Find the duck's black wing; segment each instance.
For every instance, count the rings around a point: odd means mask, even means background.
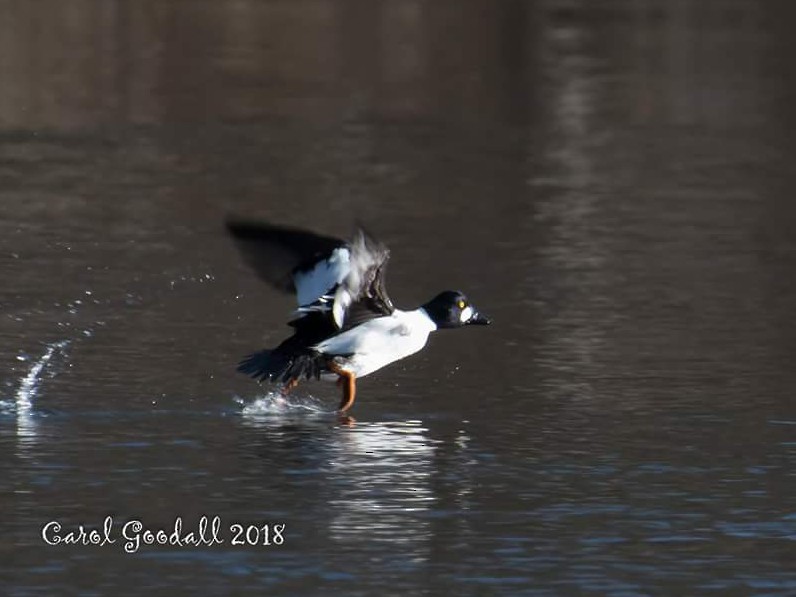
[[[300,318],[290,323],[295,327],[303,326],[302,317],[312,313],[325,313],[338,330],[347,329],[369,319],[390,314],[395,310],[384,288],[384,274],[390,251],[361,228],[357,229],[353,239],[348,242],[307,231],[259,222],[227,221],[227,228],[247,261],[261,278],[282,291],[296,293]]]
[[[346,247],[347,243],[337,238],[319,235],[308,231],[258,222],[239,220],[227,220],[226,227],[248,264],[252,267],[259,277],[277,289],[289,293],[296,292],[299,298],[299,304],[314,302],[336,283],[330,273],[328,286],[309,299],[301,296],[296,279],[297,274],[313,269],[317,264],[327,262],[337,250]],[[326,285],[323,280],[318,280],[318,286]]]

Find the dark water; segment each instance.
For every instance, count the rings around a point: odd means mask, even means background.
[[[3,594],[191,594],[348,595],[402,594],[796,595],[796,316],[796,113],[791,2],[523,1],[158,2],[14,0],[0,4],[0,286],[0,582]],[[493,327],[436,333],[425,351],[365,379],[349,425],[330,413],[337,399],[334,386],[305,385],[286,406],[233,370],[239,356],[282,339],[291,301],[258,284],[222,233],[227,213],[261,217],[343,236],[361,219],[393,248],[388,287],[397,305],[411,308],[444,288],[461,288],[495,321]],[[121,528],[131,520],[171,533],[179,516],[187,535],[202,517],[220,517],[222,546],[146,546],[127,554]],[[100,528],[111,516],[113,545],[47,545],[40,535],[47,522],[59,521],[67,532]],[[250,532],[258,546],[232,545],[236,522]]]

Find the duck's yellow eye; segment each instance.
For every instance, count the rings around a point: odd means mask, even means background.
[[[459,300],[457,305],[459,309],[464,309],[466,305],[465,301],[461,300]]]

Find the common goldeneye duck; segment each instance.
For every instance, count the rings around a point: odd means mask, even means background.
[[[431,332],[438,329],[490,324],[489,319],[480,314],[464,294],[456,291],[445,291],[416,309],[405,311],[395,308],[386,291],[383,280],[390,250],[359,227],[349,242],[301,230],[262,223],[229,221],[227,227],[247,261],[261,278],[279,290],[296,293],[298,308],[289,324],[295,332],[275,348],[262,350],[245,357],[237,369],[257,379],[281,383],[284,394],[296,386],[302,378],[336,378],[344,390],[339,409],[343,413],[353,405],[356,391],[356,379],[417,352],[424,347]]]

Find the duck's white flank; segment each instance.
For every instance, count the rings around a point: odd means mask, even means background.
[[[431,332],[438,328],[422,308],[411,311],[395,310],[391,315],[370,320],[343,333],[323,341],[313,347],[317,351],[330,355],[352,355],[339,360],[342,368],[353,373],[357,377],[363,377],[387,365],[417,352],[424,347]]]

